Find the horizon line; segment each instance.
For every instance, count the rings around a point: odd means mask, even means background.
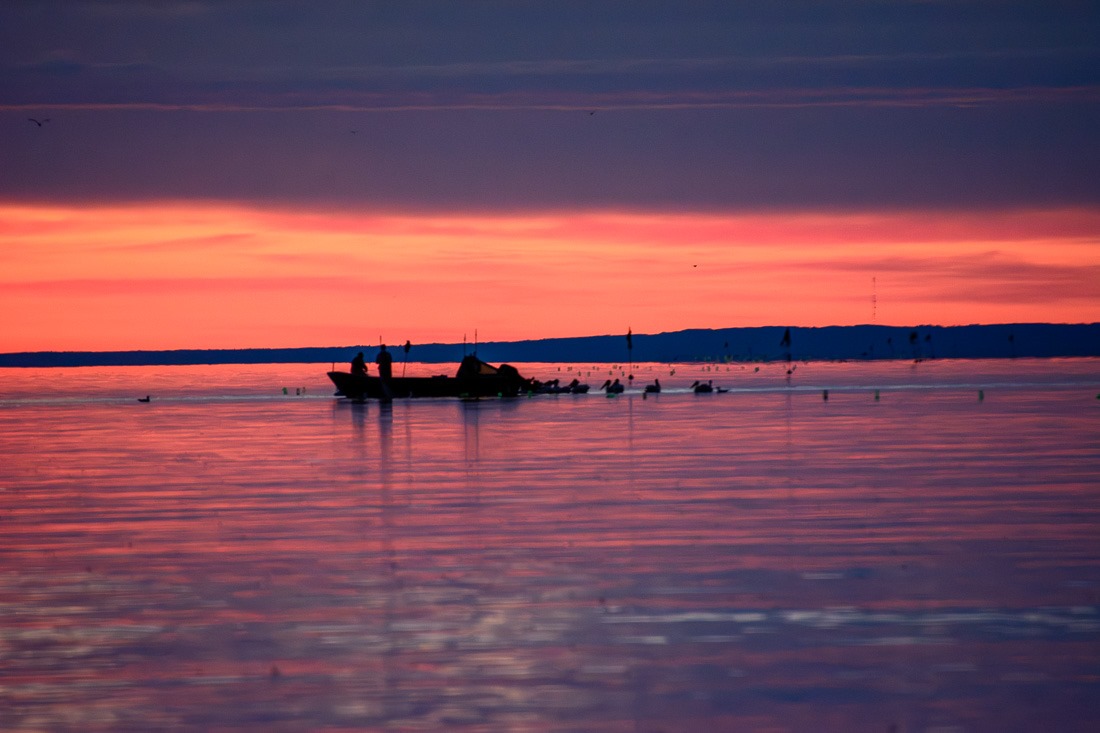
[[[953,325],[919,324],[902,325],[869,323],[859,324],[812,326],[787,325],[708,327],[695,327],[652,333],[632,332],[632,338],[643,338],[703,331],[754,331],[784,329],[820,330],[827,329],[853,329],[872,328],[906,330],[911,329],[943,329],[1025,327],[1045,326],[1060,327],[1100,327],[1100,321],[1071,323],[1059,322],[1022,321],[1018,322],[958,324]],[[87,350],[54,349],[46,350],[0,352],[0,357],[48,355],[109,355],[132,354],[169,354],[185,352],[247,352],[343,349],[377,347],[382,344],[364,343],[331,345],[210,347],[185,347],[154,349],[146,348]],[[433,347],[502,345],[574,340],[610,338],[625,338],[628,328],[621,333],[612,333],[471,342],[464,341],[432,341],[413,344],[418,347]],[[393,342],[392,347],[401,348],[401,343]]]

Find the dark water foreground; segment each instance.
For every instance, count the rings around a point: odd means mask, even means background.
[[[1100,382],[1095,362],[1005,364],[922,370],[802,365],[791,387],[734,373],[660,375],[678,389],[655,398],[555,397],[474,403],[446,401],[359,405],[333,400],[319,382],[298,397],[269,386],[313,376],[256,370],[230,380],[224,370],[196,368],[76,373],[73,386],[43,395],[43,373],[10,374],[0,409],[0,729],[19,731],[211,730],[816,731],[1092,731],[1100,726]],[[738,391],[702,397],[683,391],[682,380],[718,375]],[[169,395],[137,404],[150,383]]]

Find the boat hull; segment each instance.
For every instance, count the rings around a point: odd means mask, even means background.
[[[492,397],[513,397],[535,391],[535,386],[533,382],[520,376],[516,370],[505,364],[498,368],[479,362],[464,363],[457,376],[405,377],[391,377],[384,380],[379,376],[354,374],[347,372],[332,371],[327,374],[337,389],[337,395],[355,399],[376,399],[384,401],[395,399],[433,397],[453,397],[474,399]]]

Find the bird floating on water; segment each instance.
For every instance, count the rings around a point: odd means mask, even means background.
[[[140,402],[147,403],[151,401],[151,396],[148,395],[143,398],[138,398],[139,403]]]

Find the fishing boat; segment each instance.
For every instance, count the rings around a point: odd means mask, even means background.
[[[443,397],[455,397],[473,399],[488,397],[513,397],[538,390],[539,382],[522,377],[516,368],[507,364],[494,366],[478,359],[475,355],[466,355],[460,364],[455,376],[441,375],[425,377],[402,377],[395,376],[385,379],[374,375],[335,371],[327,372],[337,389],[336,395],[358,400],[375,399],[386,401],[398,398]]]

